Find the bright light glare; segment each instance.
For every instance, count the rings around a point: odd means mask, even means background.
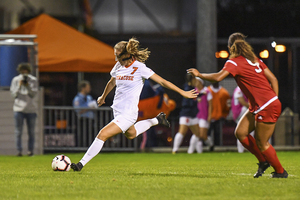
[[[275,47],[275,51],[278,52],[285,52],[286,51],[286,47],[283,45],[276,45]]]
[[[15,40],[13,39],[6,39],[5,42],[15,42]]]
[[[261,58],[268,58],[269,57],[269,53],[268,50],[264,50],[259,53],[259,54]]]
[[[222,58],[228,58],[229,55],[227,51],[223,50],[219,52],[219,56]]]
[[[271,45],[274,49],[276,46],[276,42],[274,40],[271,44]]]

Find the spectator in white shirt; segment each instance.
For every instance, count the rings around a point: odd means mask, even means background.
[[[10,90],[12,95],[14,98],[14,104],[13,108],[15,121],[15,127],[16,143],[18,152],[17,156],[22,156],[22,137],[23,123],[26,118],[27,129],[28,127],[28,157],[33,155],[35,135],[34,131],[35,127],[36,115],[37,106],[34,100],[34,98],[37,93],[38,88],[37,87],[37,78],[31,75],[32,68],[29,63],[20,63],[17,68],[17,70],[20,74],[12,79]]]

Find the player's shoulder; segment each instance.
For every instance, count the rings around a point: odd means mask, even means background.
[[[226,64],[231,64],[237,66],[239,65],[237,64],[239,64],[246,61],[246,59],[244,57],[240,56],[232,58],[231,58],[226,61]]]
[[[136,60],[135,61],[132,65],[134,67],[146,67],[146,64]]]

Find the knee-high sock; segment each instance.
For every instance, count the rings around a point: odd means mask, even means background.
[[[197,143],[199,140],[199,138],[193,134],[190,140],[189,148],[188,149],[188,153],[191,154],[195,151]]]
[[[86,164],[101,151],[102,147],[103,147],[104,141],[97,138],[96,137],[94,141],[91,145],[83,157],[80,161],[84,167],[85,163]]]
[[[239,153],[243,153],[244,151],[244,147],[238,139],[237,140],[237,148]],[[254,137],[254,132],[253,130],[250,134],[250,135]]]
[[[157,118],[151,118],[153,119],[148,119],[140,121],[134,124],[134,126],[136,130],[136,137],[142,133],[148,130],[150,127],[158,124],[158,122]]]
[[[275,169],[276,173],[283,173],[284,171],[284,170],[278,158],[275,150],[271,144],[270,147],[266,150],[262,152],[262,153],[271,166]]]
[[[203,144],[202,140],[199,140],[196,145],[196,149],[197,153],[203,153]]]
[[[259,161],[260,162],[265,162],[266,160],[262,153],[260,151],[258,147],[254,138],[250,135],[249,135],[242,141],[240,141],[245,148],[249,150],[252,154],[254,154]]]
[[[179,148],[181,144],[184,137],[181,133],[180,134],[179,132],[175,135],[173,144],[173,148],[172,152],[174,152],[178,151]]]

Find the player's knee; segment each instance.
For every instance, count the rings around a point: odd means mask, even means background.
[[[124,136],[128,137],[127,138],[131,140],[135,138],[137,136],[130,134]]]
[[[260,151],[262,152],[268,149],[269,146],[268,142],[263,142],[259,140],[256,140],[256,143]]]
[[[243,132],[244,131],[235,130],[234,135],[235,133],[235,137],[240,141],[242,141],[247,137],[247,133]]]
[[[97,136],[97,138],[103,141],[105,141],[109,138],[107,134],[105,134],[105,131],[100,130]]]

